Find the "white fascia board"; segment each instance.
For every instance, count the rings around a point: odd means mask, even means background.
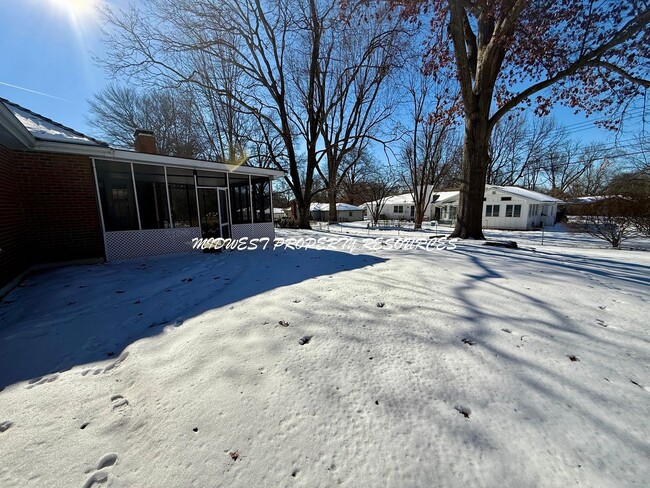
[[[0,102],[0,124],[7,129],[9,133],[19,141],[24,146],[29,149],[33,148],[36,143],[36,139],[4,104]]]
[[[99,146],[82,144],[53,142],[51,141],[43,141],[37,140],[32,149],[35,151],[56,153],[65,154],[82,155],[90,157],[111,157],[115,150],[111,148]]]

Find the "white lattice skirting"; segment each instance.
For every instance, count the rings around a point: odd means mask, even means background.
[[[107,261],[121,260],[139,257],[194,251],[192,239],[202,236],[199,227],[192,228],[158,229],[151,230],[133,231],[106,232],[104,236]]]
[[[275,238],[274,224],[271,221],[266,223],[246,224],[235,224],[231,226],[231,230],[233,239],[238,239],[243,237],[256,238],[261,238],[266,237],[272,240]]]

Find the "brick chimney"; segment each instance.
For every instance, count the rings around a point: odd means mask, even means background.
[[[153,130],[136,129],[134,133],[135,141],[134,147],[137,152],[152,154],[157,154],[155,137]]]

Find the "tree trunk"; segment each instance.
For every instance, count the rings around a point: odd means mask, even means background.
[[[487,172],[490,160],[488,151],[490,135],[489,126],[489,109],[478,109],[465,116],[465,133],[461,171],[461,180],[457,218],[455,228],[450,237],[455,237],[463,239],[484,239],[482,228],[483,200],[485,191]]]
[[[328,219],[329,223],[338,223],[338,218],[336,206],[337,189],[336,184],[336,174],[329,173],[328,190],[328,194],[329,212]]]
[[[303,201],[301,202],[297,202],[296,207],[297,205],[298,215],[297,217],[298,221],[298,227],[301,229],[311,229],[310,222],[310,201]]]

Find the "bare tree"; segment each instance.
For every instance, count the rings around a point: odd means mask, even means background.
[[[598,185],[603,185],[608,164],[604,166],[603,160],[607,157],[607,153],[601,145],[595,144],[583,147],[579,141],[565,139],[562,143],[550,150],[545,161],[541,162],[540,168],[545,180],[544,185],[552,196],[563,198],[571,196],[571,189],[578,191],[580,184],[590,183],[595,189]],[[590,182],[585,181],[590,178]]]
[[[344,14],[336,0],[225,0],[218,2],[210,0],[144,0],[141,7],[123,11],[105,11],[108,52],[104,65],[114,74],[136,77],[143,83],[152,80],[178,85],[191,85],[200,96],[210,114],[210,124],[204,124],[204,132],[216,131],[224,136],[214,143],[228,161],[238,163],[250,157],[250,147],[264,148],[257,163],[270,164],[286,171],[285,181],[293,193],[301,228],[309,228],[309,210],[311,199],[318,191],[315,173],[322,158],[331,163],[338,179],[341,175],[336,165],[349,160],[348,156],[364,147],[367,138],[382,120],[373,109],[389,58],[380,54],[389,52],[390,38],[375,27],[389,24],[388,14],[381,23],[362,17],[367,13],[346,5],[350,12]],[[369,57],[364,62],[342,49],[340,43],[347,39],[351,51],[359,49]],[[252,118],[255,128],[247,124]]]
[[[295,111],[292,101],[296,88],[288,74],[288,66],[299,43],[301,31],[304,26],[297,0],[224,0],[218,3],[207,0],[179,0],[172,2],[161,0],[147,0],[142,7],[123,11],[106,10],[104,17],[107,28],[108,54],[104,64],[115,75],[126,74],[144,80],[154,78],[181,85],[187,84],[201,88],[210,100],[225,99],[232,102],[234,110],[250,115],[257,123],[259,140],[268,142],[265,158],[275,166],[288,172],[285,179],[294,194],[301,227],[309,228],[309,210],[316,163],[315,152],[318,123],[317,106],[309,106],[307,110]],[[238,74],[232,87],[223,81],[220,65],[234,67]],[[300,150],[307,146],[305,171],[300,170]],[[301,134],[298,128],[305,121],[308,129]],[[229,142],[233,151],[237,151],[236,144]]]
[[[442,182],[446,180],[453,167],[453,159],[447,149],[454,147],[452,130],[454,122],[453,114],[455,99],[449,95],[450,91],[448,86],[444,85],[431,86],[430,81],[418,71],[408,76],[406,87],[410,107],[408,115],[410,125],[407,129],[401,153],[401,161],[403,168],[403,179],[413,195],[414,203],[414,220],[416,229],[420,228],[430,202],[432,188],[440,188]]]
[[[349,165],[346,173],[339,185],[338,198],[342,203],[346,203],[358,206],[366,201],[366,185],[373,174],[375,170],[376,161],[365,151],[360,157],[355,157],[355,161]]]
[[[623,196],[611,196],[589,203],[572,206],[573,219],[569,225],[570,229],[577,232],[585,232],[597,238],[607,241],[615,248],[619,248],[621,243],[628,239],[641,236],[635,224],[638,213],[638,208],[635,201]]]
[[[166,155],[192,158],[197,157],[214,160],[218,158],[219,153],[212,150],[210,140],[210,134],[205,134],[199,129],[202,119],[201,114],[195,109],[196,103],[194,95],[188,89],[156,89],[144,93],[133,88],[111,84],[95,95],[90,101],[90,114],[87,121],[97,129],[100,137],[119,147],[133,148],[135,128],[153,129],[156,139],[158,153]]]
[[[647,62],[650,51],[648,40],[650,17],[650,3],[646,0],[622,0],[601,2],[569,0],[393,0],[394,4],[430,33],[430,42],[426,51],[430,58],[427,66],[434,77],[447,77],[451,73],[460,84],[465,122],[464,152],[457,222],[452,236],[463,238],[482,238],[482,212],[487,170],[490,164],[489,147],[492,129],[505,115],[524,103],[535,104],[536,114],[547,114],[555,101],[591,113],[599,111],[609,114],[608,127],[616,126],[632,103],[645,98],[649,84]],[[426,14],[432,21],[422,22],[421,13]]]
[[[339,0],[329,0],[330,4],[324,10],[331,13],[316,25],[326,23],[328,27],[321,37],[324,41],[317,76],[318,91],[322,113],[319,130],[323,148],[324,168],[316,167],[327,186],[329,206],[329,221],[337,222],[336,201],[339,185],[372,141],[385,142],[378,139],[382,126],[390,116],[394,107],[387,85],[390,76],[399,63],[405,32],[400,21],[382,2],[361,11],[349,8],[345,10],[343,19],[333,5],[339,5]],[[332,17],[331,12],[339,14]]]
[[[369,174],[364,184],[364,194],[368,213],[374,226],[376,226],[381,217],[386,201],[395,191],[397,187],[397,182],[390,168],[381,168],[376,166]]]
[[[508,117],[505,117],[495,125],[490,142],[489,152],[490,158],[490,165],[487,172],[487,183],[495,185],[515,185],[534,186],[537,179],[533,174],[537,169],[540,161],[551,146],[557,142],[559,127],[553,118],[534,119],[531,123],[523,113],[516,113]]]

